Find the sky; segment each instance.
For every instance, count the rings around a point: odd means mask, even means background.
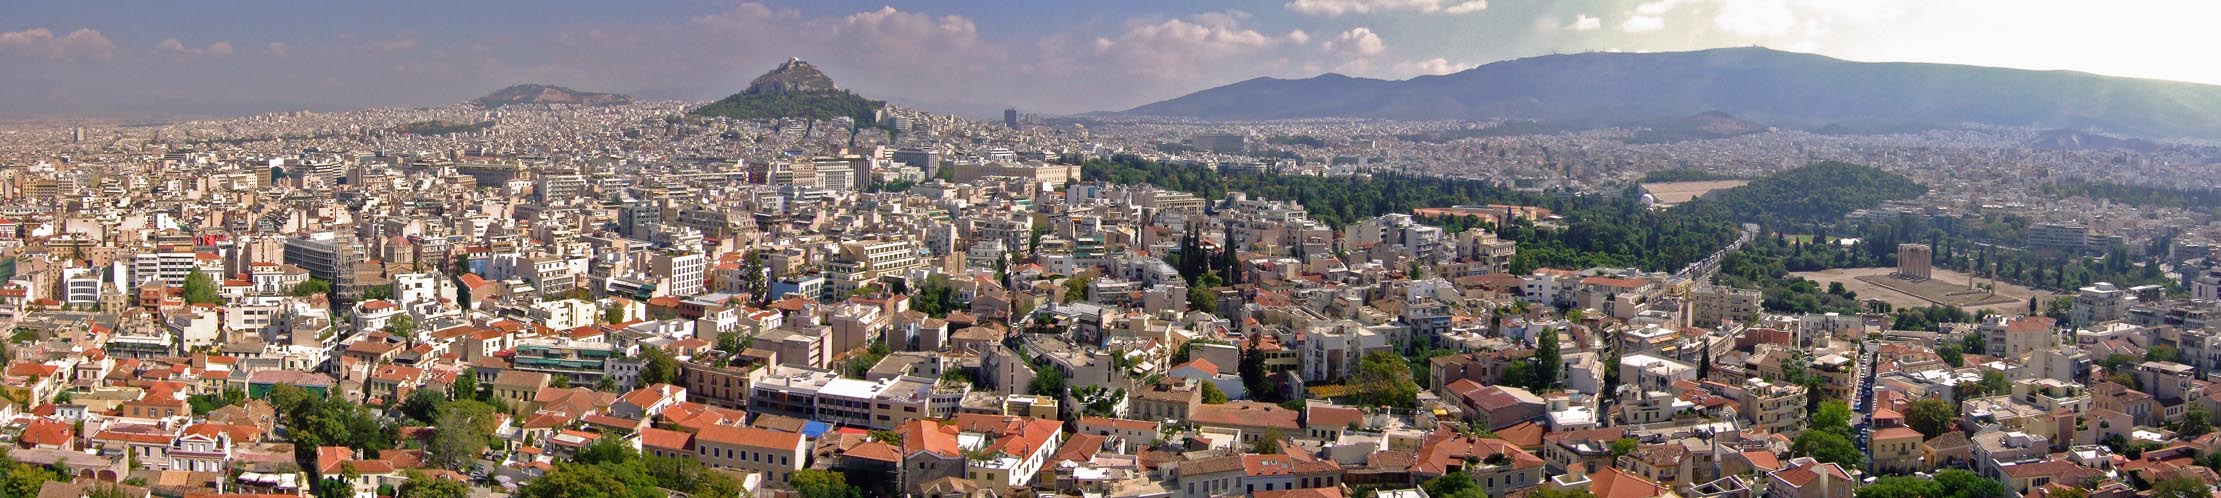
[[[542,83],[645,97],[708,100],[732,93],[790,56],[812,61],[844,88],[906,106],[985,117],[1006,106],[1044,115],[1122,109],[1256,77],[1301,78],[1328,72],[1389,79],[1448,73],[1495,61],[1560,53],[1600,51],[1675,51],[1753,45],[1865,61],[1939,62],[2094,73],[2221,84],[2214,48],[2221,47],[2221,1],[1896,0],[1182,0],[688,1],[604,1],[174,2],[121,0],[104,2],[23,2],[0,7],[0,118],[164,118],[395,106],[436,106],[467,100],[511,84]]]

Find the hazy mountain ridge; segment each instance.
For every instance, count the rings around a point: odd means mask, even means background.
[[[609,93],[585,92],[559,86],[540,84],[519,84],[497,90],[471,102],[484,107],[495,108],[507,105],[532,104],[609,105],[618,105],[631,103],[633,99],[626,95]]]
[[[1489,64],[1457,73],[1393,81],[1330,74],[1304,79],[1257,78],[1134,108],[1125,113],[1216,119],[1267,119],[1333,117],[1404,119],[1530,119],[1557,124],[1603,126],[1720,112],[1743,119],[1780,125],[1811,126],[1921,123],[1944,126],[1972,123],[2011,126],[2094,129],[2139,135],[2221,137],[2221,86],[2105,76],[2069,71],[2041,71],[1924,63],[1865,63],[1756,47],[1667,53],[1590,53],[1543,56]]]

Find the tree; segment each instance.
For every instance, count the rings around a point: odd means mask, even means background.
[[[387,331],[397,336],[406,337],[410,337],[416,329],[417,324],[414,318],[410,315],[406,313],[401,313],[388,320],[386,327]]]
[[[2157,361],[2172,362],[2179,360],[2179,351],[2175,348],[2171,346],[2161,345],[2155,345],[2147,349],[2146,358],[2147,361]]]
[[[1810,420],[1810,429],[1828,431],[1844,436],[1849,437],[1851,411],[1846,402],[1839,400],[1827,400],[1821,402],[1820,409],[1813,414]]]
[[[63,479],[44,467],[19,463],[11,460],[0,463],[5,465],[4,472],[0,472],[0,495],[11,497],[34,497],[38,495],[38,490],[46,481]]]
[[[472,304],[474,300],[469,286],[463,285],[458,281],[456,287],[456,300],[461,309],[466,312],[472,310]]]
[[[435,425],[435,431],[431,441],[427,443],[425,455],[430,462],[445,468],[462,469],[470,465],[486,450],[490,432],[491,409],[489,405],[482,414],[455,407],[444,408]],[[465,403],[483,405],[475,401],[460,401],[453,404],[460,405]]]
[[[1287,436],[1278,429],[1268,429],[1253,442],[1250,453],[1261,454],[1282,454],[1282,441]]]
[[[1640,445],[1640,440],[1630,437],[1624,437],[1615,440],[1610,444],[1610,448],[1614,457],[1624,456],[1630,453]]]
[[[354,495],[351,484],[344,478],[340,476],[328,476],[317,481],[312,490],[312,497],[317,498],[352,498]]]
[[[2205,485],[2205,480],[2186,474],[2178,474],[2169,478],[2164,478],[2158,482],[2152,482],[2152,498],[2207,498],[2212,495],[2212,487]]]
[[[1699,352],[1700,360],[1696,373],[1696,379],[1701,382],[1708,379],[1709,370],[1712,370],[1712,355],[1709,350]]]
[[[1271,389],[1264,363],[1263,355],[1254,351],[1255,340],[1251,340],[1251,347],[1242,348],[1239,353],[1238,364],[1238,372],[1243,381],[1245,389],[1249,392],[1252,398],[1264,401],[1272,401],[1279,400],[1275,389]]]
[[[816,469],[804,469],[793,472],[789,477],[789,483],[799,494],[803,498],[860,498],[861,490],[849,485],[843,475],[835,472]]]
[[[867,433],[871,441],[894,444],[899,445],[903,437],[899,432],[888,430],[871,430]]]
[[[446,479],[431,478],[416,470],[411,469],[403,473],[406,480],[397,490],[395,498],[468,498],[470,491],[468,486],[462,482]]]
[[[719,334],[717,341],[716,350],[722,352],[730,354],[738,354],[744,351],[752,342],[752,338],[738,332],[724,332]]]
[[[1385,351],[1375,351],[1362,357],[1355,373],[1350,376],[1349,383],[1355,389],[1357,397],[1362,403],[1370,405],[1382,405],[1404,408],[1416,407],[1418,387],[1413,378],[1408,362],[1400,357]]]
[[[1543,486],[1529,489],[1526,498],[1597,498],[1591,490],[1583,488],[1574,488],[1558,489],[1551,486]]]
[[[668,353],[659,348],[647,347],[642,349],[642,356],[644,363],[641,369],[640,378],[643,385],[662,384],[677,384],[681,365]]]
[[[443,405],[449,401],[446,396],[429,389],[418,389],[413,391],[395,407],[403,416],[410,420],[428,424],[435,422]]]
[[[555,469],[521,487],[515,495],[519,498],[644,498],[651,495],[635,494],[631,486],[598,466],[574,463],[557,464]]]
[[[1056,396],[1060,397],[1065,394],[1066,384],[1065,378],[1062,372],[1053,368],[1042,367],[1035,369],[1036,375],[1028,385],[1028,390],[1030,394]]]
[[[1932,438],[1949,431],[1953,420],[1958,415],[1949,402],[1933,398],[1924,398],[1911,402],[1905,415],[1907,425],[1927,438]]]
[[[1210,291],[1203,287],[1192,287],[1188,289],[1187,299],[1190,308],[1194,310],[1212,314],[1217,314],[1217,306],[1215,295]]]
[[[2212,430],[2209,413],[2202,403],[2192,402],[2175,430],[2184,438],[2191,438],[2202,435]]]
[[[459,375],[449,389],[450,400],[479,399],[479,390],[476,375],[467,370]]]
[[[1936,353],[1940,359],[1949,365],[1955,368],[1964,366],[1964,360],[1963,351],[1960,345],[1951,343],[1946,343],[1936,348]]]
[[[1849,468],[1859,467],[1864,464],[1865,456],[1846,436],[1834,432],[1819,430],[1807,430],[1799,434],[1792,442],[1791,453],[1796,456],[1808,456],[1822,462],[1833,463]]]
[[[1229,397],[1212,382],[1206,380],[1200,382],[1202,393],[1202,404],[1223,404],[1229,402]]]
[[[1558,331],[1546,329],[1538,335],[1535,354],[1528,360],[1534,364],[1534,376],[1533,383],[1534,391],[1538,393],[1554,389],[1562,377],[1563,359],[1560,351]]]
[[[613,306],[603,309],[602,319],[604,323],[615,324],[623,321],[624,315],[624,310],[620,307]]]
[[[1876,482],[1857,488],[1853,495],[1857,498],[1943,498],[1942,485],[1932,479],[1901,476],[1879,478]]]
[[[946,276],[937,274],[931,276],[915,290],[911,305],[913,309],[934,317],[942,317],[953,311],[965,308],[968,304],[956,301],[955,288],[949,283]]]
[[[306,297],[321,294],[326,294],[330,292],[330,282],[318,279],[312,278],[302,283],[295,285],[288,293],[293,296],[298,297]]]
[[[183,292],[184,298],[188,304],[222,304],[224,301],[211,278],[203,272],[197,270],[188,273],[183,283]]]
[[[193,395],[188,398],[188,402],[196,415],[204,415],[217,409],[242,404],[245,400],[245,392],[236,388],[228,388],[218,393]],[[58,398],[56,403],[63,403]],[[64,395],[69,394],[65,390]]]
[[[1097,277],[1083,275],[1068,278],[1064,283],[1064,293],[1063,295],[1065,302],[1084,302],[1087,297],[1087,289],[1095,279]]]
[[[1426,491],[1427,495],[1434,498],[1488,498],[1484,490],[1467,474],[1463,472],[1451,472],[1425,482],[1421,484],[1422,489]]]
[[[1089,385],[1072,389],[1072,394],[1083,410],[1083,414],[1087,416],[1114,417],[1119,416],[1116,412],[1117,405],[1125,398],[1126,394],[1122,388],[1116,389],[1107,389],[1099,385]],[[952,368],[952,372],[961,372]]]

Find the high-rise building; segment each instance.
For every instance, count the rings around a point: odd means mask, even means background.
[[[584,176],[573,174],[556,174],[554,175],[542,175],[535,187],[535,193],[540,203],[544,204],[574,198],[585,193],[588,185]]]
[[[1246,139],[1243,135],[1226,133],[1206,133],[1191,136],[1188,141],[1190,147],[1207,151],[1226,154],[1242,153],[1246,147]]]
[[[1924,244],[1900,244],[1898,248],[1898,266],[1897,275],[1902,278],[1924,280],[1931,278],[1932,272],[1932,248]]]
[[[669,283],[665,290],[669,296],[691,296],[702,293],[708,266],[707,258],[699,252],[665,251],[654,255],[650,262],[650,271],[657,277],[668,279]]]
[[[892,152],[891,157],[893,161],[903,163],[919,169],[929,176],[937,174],[941,161],[941,152],[931,149],[903,149]]]
[[[2087,249],[2090,230],[2086,225],[2045,223],[2032,226],[2028,234],[2029,245],[2035,249],[2053,249],[2071,252],[2079,252]]]
[[[1019,128],[1019,118],[1018,111],[1013,108],[1006,108],[1003,113],[1004,118],[1004,122],[1007,128],[1015,130]]]
[[[2192,300],[2221,301],[2221,268],[2210,268],[2198,276],[2192,283]]]
[[[2075,297],[2070,312],[2071,325],[2075,327],[2086,327],[2107,321],[2121,319],[2126,316],[2128,308],[2136,299],[2132,294],[2108,282],[2099,282],[2091,286],[2081,288]]]
[[[360,295],[361,289],[357,282],[357,266],[361,262],[363,253],[355,239],[350,236],[341,236],[328,232],[320,232],[304,237],[291,238],[286,241],[283,262],[304,269],[313,278],[330,282],[336,301],[351,303]]]

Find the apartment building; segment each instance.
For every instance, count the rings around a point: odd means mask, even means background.
[[[844,378],[829,370],[774,366],[752,385],[748,401],[749,411],[797,417],[845,426],[891,429],[909,420],[941,418],[947,413],[938,413],[933,402],[935,380],[910,376],[898,376],[872,381]]]
[[[712,467],[736,469],[761,472],[769,482],[784,482],[793,471],[805,468],[808,462],[808,443],[800,434],[749,427],[735,427],[720,425],[709,425],[701,428],[694,436],[693,440],[697,459]]]

